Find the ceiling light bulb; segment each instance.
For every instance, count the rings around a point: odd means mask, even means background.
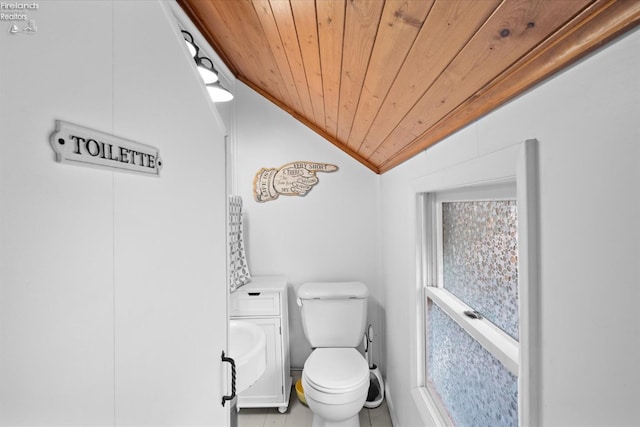
[[[233,99],[233,95],[227,90],[221,86],[219,82],[214,83],[206,85],[208,91],[211,98],[213,102],[225,102],[229,101]]]
[[[197,68],[205,84],[209,84],[214,83],[218,81],[218,77],[217,72],[213,69],[208,68],[207,68],[202,62],[198,63]]]
[[[195,46],[191,43],[189,41],[185,40],[185,42],[189,51],[190,55],[193,57],[195,57],[197,50]]]

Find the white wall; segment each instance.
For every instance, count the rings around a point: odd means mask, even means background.
[[[414,200],[411,185],[418,178],[531,138],[539,139],[540,147],[542,388],[541,419],[544,426],[640,425],[640,407],[636,404],[640,390],[640,323],[637,319],[637,307],[640,296],[638,273],[640,230],[640,126],[637,118],[640,107],[640,31],[635,31],[435,146],[382,176],[381,184],[382,258],[384,262],[383,283],[385,305],[387,382],[395,421],[400,427],[424,425],[410,395],[410,345],[412,337],[405,333],[411,326],[411,303],[416,296],[414,252],[415,242]]]
[[[245,211],[246,247],[250,271],[254,275],[284,274],[289,280],[289,312],[291,336],[291,366],[301,369],[311,349],[303,333],[298,307],[295,302],[295,290],[303,283],[309,281],[361,281],[368,285],[370,292],[369,322],[377,329],[373,352],[381,350],[382,333],[380,329],[381,291],[379,284],[378,239],[379,177],[286,113],[244,85],[237,83],[235,93],[236,112],[235,133],[236,153],[234,174],[236,183],[235,192],[243,197]],[[281,196],[273,201],[259,203],[253,199],[253,178],[261,168],[275,168],[297,160],[336,164],[340,169],[332,173],[318,173],[319,182],[305,197]]]
[[[222,425],[227,421],[219,400],[222,393],[220,355],[226,341],[225,185],[223,129],[192,65],[166,6],[157,1],[42,2],[31,14],[39,29],[35,34],[9,35],[8,22],[2,21],[0,37],[0,266],[0,425]],[[158,147],[165,163],[160,178],[153,178],[57,164],[48,140],[58,118]]]

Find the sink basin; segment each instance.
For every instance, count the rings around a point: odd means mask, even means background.
[[[264,331],[258,326],[248,321],[236,320],[230,320],[229,337],[229,356],[235,360],[236,368],[236,393],[240,393],[256,382],[263,374],[265,370],[267,361],[266,344],[266,337]]]

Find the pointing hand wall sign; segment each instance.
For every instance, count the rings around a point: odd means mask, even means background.
[[[332,164],[311,162],[298,161],[286,164],[278,168],[262,168],[256,174],[254,180],[254,199],[260,203],[277,199],[279,195],[294,196],[305,196],[320,179],[316,176],[317,172],[333,172],[339,169],[337,166]]]

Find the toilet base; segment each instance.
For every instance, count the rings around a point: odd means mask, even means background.
[[[356,415],[346,420],[336,421],[332,421],[323,419],[314,413],[313,418],[312,427],[360,427],[359,414]]]
[[[368,386],[368,381],[364,383],[362,387],[354,391],[356,399],[349,402],[337,404],[324,403],[315,399],[317,397],[307,383],[303,373],[303,385],[305,392],[305,397],[308,405],[312,412],[313,416],[312,427],[360,427],[359,414],[363,407],[366,397]],[[321,397],[326,399],[328,395],[321,395]],[[347,393],[346,397],[350,397]]]
[[[306,401],[313,414],[313,427],[360,427],[359,416],[365,402],[370,383],[367,363],[355,348],[322,348],[314,350],[305,363],[302,375],[302,384]],[[318,377],[337,367],[343,368],[345,364],[357,373],[350,377],[350,384],[341,384],[337,380],[338,387],[332,388],[322,381],[318,381]],[[309,372],[315,373],[316,382],[310,381]],[[328,378],[336,382],[336,378],[329,375]],[[345,376],[349,373],[342,372]],[[329,380],[329,385],[333,384]]]

